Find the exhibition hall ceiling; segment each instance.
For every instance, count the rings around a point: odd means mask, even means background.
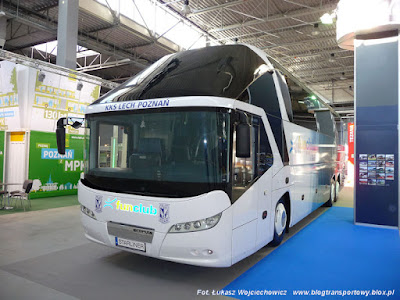
[[[354,63],[353,52],[339,48],[336,41],[336,24],[322,24],[320,17],[326,13],[333,13],[339,0],[190,0],[188,8],[182,10],[186,1],[163,0],[80,0],[77,69],[116,82],[122,82],[164,55],[190,48],[200,47],[206,44],[226,44],[238,42],[253,45],[265,51],[286,73],[295,76],[288,82],[296,81],[320,95],[323,99],[344,107],[351,106],[353,101]],[[7,34],[4,49],[30,57],[55,63],[58,15],[58,0],[0,0],[0,11],[4,12],[7,19]]]

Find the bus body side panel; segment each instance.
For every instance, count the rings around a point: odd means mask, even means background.
[[[232,263],[235,263],[251,254],[255,251],[256,238],[257,234],[257,213],[258,191],[257,185],[253,184],[232,206],[232,222],[233,226],[232,237]]]
[[[273,175],[281,170],[283,166],[274,136],[264,110],[258,107],[236,100],[234,108],[260,116],[262,119],[267,136],[270,144],[274,159],[273,164],[232,206],[233,210],[232,254],[232,262],[233,264],[253,253],[271,241],[273,237],[274,226],[273,228],[274,209],[276,204],[272,204],[271,196],[273,187],[272,182]],[[262,219],[262,215],[263,211],[267,211],[267,218]]]
[[[328,200],[329,200],[330,184],[331,179],[334,173],[335,161],[332,150],[334,147],[334,140],[327,136],[289,122],[284,122],[284,127],[290,162],[291,174],[291,180],[293,184],[291,188],[292,218],[292,226]]]
[[[258,218],[257,227],[256,250],[260,249],[262,247],[268,243],[273,239],[273,233],[274,229],[273,224],[273,219],[274,215],[273,211],[275,207],[272,203],[272,188],[273,176],[272,169],[268,169],[263,175],[255,184],[258,190],[258,199],[257,220]],[[266,212],[267,216],[263,219],[263,213]]]
[[[223,191],[215,191],[195,197],[180,199],[157,198],[100,191],[87,187],[80,182],[78,189],[78,199],[80,203],[94,212],[97,220],[93,219],[81,212],[81,218],[87,238],[95,242],[122,250],[129,251],[134,253],[188,264],[219,267],[231,265],[232,215],[231,203],[228,196]],[[154,234],[151,243],[146,243],[146,253],[115,245],[115,237],[108,232],[107,222],[114,222],[114,224],[120,224],[154,230]],[[173,224],[200,220],[222,212],[222,217],[216,226],[207,230],[183,233],[168,233]],[[152,207],[158,211],[156,215],[117,210],[117,200],[121,203],[135,207]],[[161,223],[159,213],[160,204],[169,204],[169,223]],[[101,211],[96,210],[96,196],[99,200],[101,196]],[[108,201],[118,199],[112,203]],[[213,251],[210,255],[208,250]]]

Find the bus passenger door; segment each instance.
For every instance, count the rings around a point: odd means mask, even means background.
[[[258,144],[256,148],[257,160],[256,175],[258,179],[256,183],[257,187],[258,202],[257,205],[257,225],[256,248],[261,248],[273,238],[273,228],[269,225],[274,223],[270,221],[274,216],[272,205],[272,192],[273,170],[272,166],[274,162],[274,157],[269,138],[265,129],[265,126],[261,118],[257,118],[253,123],[253,127],[258,130]]]

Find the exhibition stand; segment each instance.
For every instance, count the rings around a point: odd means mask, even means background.
[[[399,133],[399,54],[400,2],[396,0],[352,1],[343,1],[339,2],[337,13],[337,38],[340,48],[355,50],[355,181],[354,186],[355,212],[354,223],[359,224],[366,224],[374,226],[395,227],[399,226]]]

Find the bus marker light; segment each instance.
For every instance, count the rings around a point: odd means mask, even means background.
[[[213,250],[209,249],[205,250],[202,252],[204,256],[212,255],[213,254]]]
[[[97,220],[95,214],[88,208],[82,205],[81,206],[81,210],[83,213],[91,218],[94,218],[92,219]]]

